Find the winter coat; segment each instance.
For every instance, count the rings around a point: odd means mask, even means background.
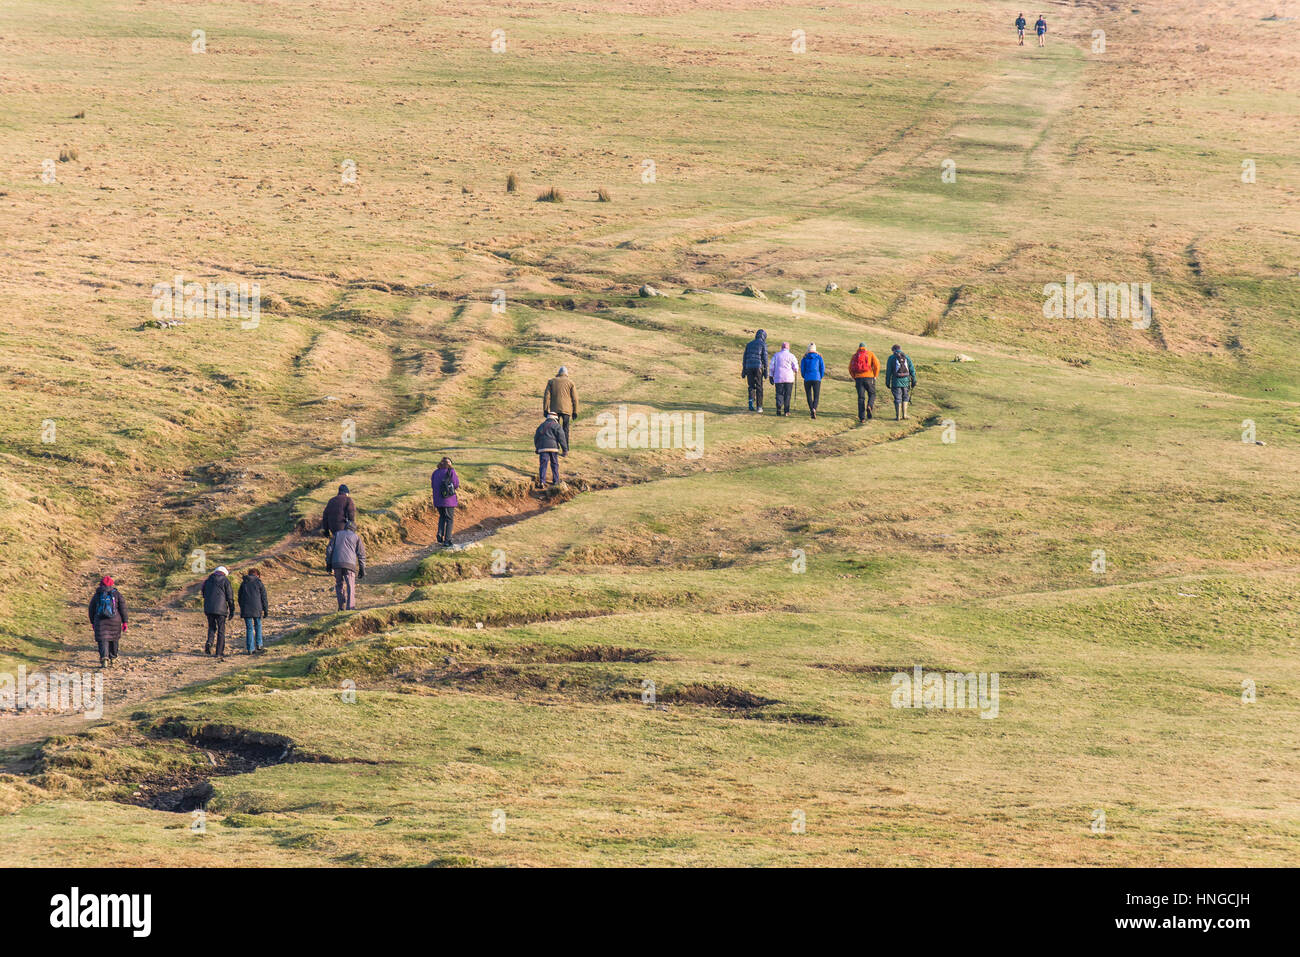
[[[450,473],[450,477],[452,484],[455,488],[459,487],[458,475],[453,467],[436,469],[432,474],[431,479],[433,499],[436,507],[458,507],[458,499],[455,493],[445,499],[441,494],[441,489],[446,473]]]
[[[331,569],[341,568],[358,572],[363,570],[366,557],[364,544],[356,531],[345,529],[334,535],[327,547],[327,563]]]
[[[742,365],[742,372],[747,373],[758,370],[763,376],[767,376],[768,366],[768,354],[766,348],[766,334],[763,330],[759,330],[754,339],[745,346]]]
[[[880,367],[879,361],[875,354],[869,350],[864,348],[857,349],[854,359],[859,355],[865,355],[867,364],[865,372],[858,373],[853,371],[853,359],[851,359],[849,368],[850,376],[855,379],[860,378],[875,378],[879,375]]]
[[[823,358],[818,352],[810,351],[804,355],[800,363],[800,374],[805,381],[819,381],[823,379],[825,374],[825,367]]]
[[[891,389],[900,386],[914,389],[916,382],[916,370],[913,361],[905,353],[901,353],[906,360],[910,374],[901,378],[897,377],[896,370],[898,363],[898,354],[891,354],[886,363],[886,387]]]
[[[203,602],[205,614],[224,615],[228,618],[233,618],[235,614],[235,598],[229,577],[214,571],[204,582],[202,589]]]
[[[783,349],[772,357],[770,378],[775,384],[792,383],[796,380],[798,364],[792,353],[787,349]]]
[[[267,592],[263,582],[259,576],[247,575],[242,580],[238,592],[238,603],[241,617],[246,619],[265,617],[269,612],[269,606]]]
[[[577,419],[579,406],[575,387],[571,379],[566,374],[557,376],[548,381],[543,398],[543,414],[550,412],[567,414]]]
[[[539,454],[545,452],[568,452],[568,442],[560,422],[556,419],[548,418],[536,430],[534,438],[535,451]]]
[[[344,528],[346,521],[356,522],[356,506],[350,495],[341,493],[330,499],[324,510],[322,521],[325,528],[331,532],[336,532]]]
[[[89,620],[92,625],[96,639],[119,640],[123,626],[128,622],[127,610],[124,600],[116,587],[108,588],[101,584],[92,595],[89,605]],[[113,595],[115,600],[115,610],[113,615],[109,617],[97,617],[96,610],[100,596],[104,591]]]

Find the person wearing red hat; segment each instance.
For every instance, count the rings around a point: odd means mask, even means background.
[[[92,596],[89,605],[89,618],[98,648],[101,667],[111,667],[118,656],[118,646],[122,635],[127,629],[128,616],[125,602],[111,577],[106,575]]]

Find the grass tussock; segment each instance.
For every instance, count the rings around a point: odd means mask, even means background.
[[[506,193],[513,193],[517,192],[519,184],[517,174],[512,172],[507,175],[506,182]]]
[[[608,189],[601,187],[596,190],[595,194],[598,202],[605,203],[611,202],[612,198]]]
[[[551,186],[538,195],[537,202],[562,203],[565,201],[565,194],[558,186]]]

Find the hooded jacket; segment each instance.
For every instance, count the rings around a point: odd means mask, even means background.
[[[353,529],[345,528],[335,534],[327,547],[329,566],[334,569],[343,569],[358,572],[363,571],[366,558],[364,545],[358,533]]]
[[[269,606],[267,592],[263,582],[259,576],[245,575],[242,580],[238,592],[238,603],[241,617],[246,619],[265,617],[269,612]]]
[[[535,451],[539,454],[545,452],[568,452],[568,443],[564,433],[563,428],[558,420],[548,417],[536,430],[534,438]]]
[[[454,467],[440,468],[433,472],[431,476],[432,493],[435,507],[458,507],[458,496],[453,492],[452,496],[442,497],[441,490],[445,474],[449,473],[450,479],[454,488],[459,488],[459,479]]]
[[[886,364],[886,387],[891,389],[900,386],[914,389],[916,382],[916,369],[915,365],[906,353],[890,354]],[[897,373],[898,360],[900,355],[906,359],[909,375],[900,378]]]
[[[766,332],[760,328],[756,334],[754,339],[745,346],[742,365],[742,373],[748,373],[758,371],[761,375],[766,376],[768,371],[768,354],[766,348]]]
[[[825,374],[824,360],[820,354],[814,351],[808,351],[802,358],[800,365],[800,375],[806,381],[819,381],[823,379]]]
[[[235,598],[231,584],[227,575],[214,571],[204,582],[202,589],[204,614],[224,615],[228,618],[233,618],[235,614]]]

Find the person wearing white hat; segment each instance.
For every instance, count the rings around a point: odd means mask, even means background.
[[[205,645],[205,655],[211,655],[215,652],[218,660],[225,661],[226,623],[236,615],[236,602],[226,566],[219,566],[202,584],[203,609],[207,619],[207,639]]]

